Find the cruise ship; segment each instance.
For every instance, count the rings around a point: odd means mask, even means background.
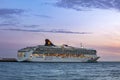
[[[27,62],[25,61],[30,62],[97,62],[97,61],[99,58],[96,53],[97,53],[97,51],[93,49],[89,49],[81,47],[79,48],[73,47],[65,44],[61,46],[54,45],[49,39],[45,39],[45,43],[44,45],[40,45],[36,46],[23,48],[19,50],[18,49],[17,60],[21,62]]]

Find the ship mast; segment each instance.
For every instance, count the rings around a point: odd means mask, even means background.
[[[80,43],[80,47],[83,48],[84,48],[82,43]]]

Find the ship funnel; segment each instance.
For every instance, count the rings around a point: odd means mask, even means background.
[[[45,39],[45,46],[55,46],[49,39]]]

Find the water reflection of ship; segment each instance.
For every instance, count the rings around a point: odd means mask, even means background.
[[[92,49],[88,49],[83,47],[79,48],[73,47],[65,44],[61,46],[54,45],[49,39],[45,39],[45,45],[40,45],[32,47],[29,47],[23,48],[19,50],[18,51],[18,61],[23,61],[38,62],[96,62],[99,58],[96,53],[97,51]]]

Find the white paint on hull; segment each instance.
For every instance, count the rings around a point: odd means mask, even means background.
[[[33,58],[29,58],[23,61],[34,62],[87,62],[92,59],[90,58],[63,58],[53,57],[49,57],[41,58],[31,57]],[[93,62],[96,61],[96,59],[95,61],[96,57],[93,61]]]

